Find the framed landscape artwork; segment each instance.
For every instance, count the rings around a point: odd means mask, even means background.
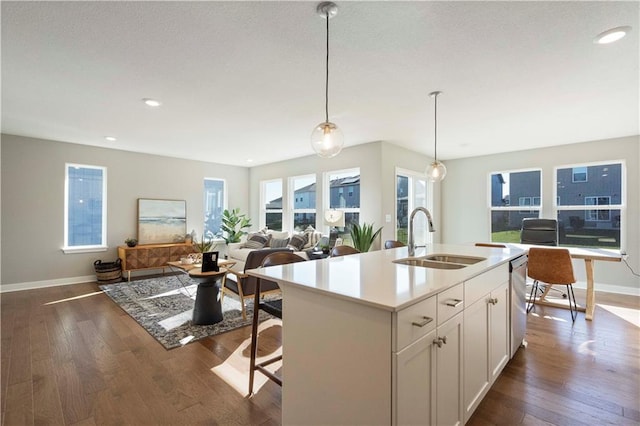
[[[184,242],[186,231],[186,200],[138,199],[138,240],[139,244],[151,244],[174,243]]]

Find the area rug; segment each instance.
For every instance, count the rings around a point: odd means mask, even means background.
[[[253,315],[253,300],[247,301],[247,319],[243,321],[240,301],[233,297],[225,296],[223,300],[223,321],[213,325],[195,325],[191,323],[195,297],[198,284],[186,275],[175,275],[135,281],[104,285],[100,285],[101,290],[107,295],[167,349],[176,348],[209,336],[219,334],[251,324],[251,319]],[[263,321],[274,317],[260,310],[259,320]]]

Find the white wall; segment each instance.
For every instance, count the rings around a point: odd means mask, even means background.
[[[450,243],[465,243],[490,240],[490,220],[487,197],[488,177],[491,172],[533,168],[542,168],[542,198],[543,208],[542,217],[555,217],[552,209],[553,201],[554,166],[602,161],[626,160],[627,202],[626,250],[629,255],[629,263],[637,273],[640,269],[640,177],[638,172],[640,164],[640,136],[630,137],[590,142],[471,158],[454,160],[445,162],[448,170],[447,176],[442,185],[443,241]],[[622,292],[633,294],[640,294],[640,279],[632,274],[623,263],[595,262],[595,279],[598,284],[597,289]],[[583,261],[575,261],[574,266],[577,280],[582,282],[586,280]]]
[[[226,178],[227,185],[228,205],[247,211],[249,207],[248,188],[250,171],[246,168],[142,154],[3,134],[1,141],[1,191],[2,203],[1,222],[2,290],[44,286],[53,283],[87,282],[87,277],[95,277],[93,266],[94,260],[113,261],[117,258],[117,246],[123,244],[124,239],[137,234],[137,198],[185,199],[187,207],[187,231],[195,229],[200,237],[203,229],[203,182],[205,177]],[[64,190],[65,166],[67,162],[107,167],[107,243],[109,247],[107,252],[79,254],[64,254],[61,250],[64,238]]]

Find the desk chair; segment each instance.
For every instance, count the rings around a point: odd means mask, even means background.
[[[284,248],[270,248],[266,249],[257,249],[250,252],[247,257],[243,271],[236,271],[232,269],[229,272],[226,279],[224,289],[221,295],[221,303],[225,294],[231,292],[237,294],[241,301],[242,317],[246,321],[245,300],[254,296],[255,290],[258,280],[256,277],[250,276],[245,273],[248,270],[260,267],[265,257],[274,252],[290,252],[290,249]],[[262,284],[262,294],[273,292],[280,292],[278,285],[274,282],[265,280]]]
[[[340,246],[336,246],[332,248],[330,255],[332,257],[336,257],[353,254],[357,254],[361,252],[360,251],[350,246],[342,245]]]
[[[255,289],[254,298],[254,309],[252,323],[250,366],[249,389],[249,395],[253,394],[254,373],[258,370],[271,380],[282,386],[282,379],[265,368],[267,366],[282,359],[282,355],[275,356],[260,363],[256,364],[258,348],[258,324],[259,310],[262,310],[278,318],[282,319],[282,299],[268,300],[261,299],[261,281],[270,282],[262,279],[258,279]],[[261,266],[266,267],[304,261],[306,260],[290,251],[283,251],[269,254],[263,260]]]
[[[404,247],[407,245],[406,244],[400,241],[394,240],[386,240],[384,244],[384,248],[387,249],[402,247]]]
[[[576,280],[573,271],[570,253],[567,249],[530,247],[528,254],[528,274],[534,281],[527,308],[527,314],[533,308],[539,284],[541,282],[548,286],[559,285],[565,285],[570,296],[568,301],[572,319],[574,323],[577,316],[577,306],[572,285]]]
[[[520,243],[541,246],[558,246],[558,221],[554,219],[526,218],[522,220],[520,239]],[[544,286],[541,290],[542,297],[545,297],[551,288]],[[552,289],[561,293],[563,298],[567,298],[567,294],[563,293],[557,289]]]

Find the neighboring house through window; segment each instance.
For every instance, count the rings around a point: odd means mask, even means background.
[[[338,232],[343,238],[348,235],[350,225],[355,223],[359,224],[360,206],[360,168],[335,171],[325,173],[325,198],[328,202],[323,203],[331,209],[336,209],[344,211],[345,217],[345,228],[338,228]],[[329,231],[328,226],[324,232]]]
[[[541,169],[531,170],[496,172],[492,173],[489,178],[489,206],[491,218],[491,242],[520,242],[519,235],[523,218],[539,218],[541,209]],[[527,206],[526,210],[521,207]]]
[[[274,180],[261,181],[261,219],[260,228],[266,228],[277,231],[282,231],[283,227],[283,183],[282,179],[274,179]]]
[[[623,242],[626,210],[625,165],[623,161],[612,161],[557,167],[555,170],[556,206],[554,206],[559,224],[559,245],[574,246],[613,248],[621,248],[625,246]]]
[[[293,192],[289,196],[289,200],[295,200],[290,209],[293,219],[293,230],[299,232],[310,226],[315,228],[316,224],[316,175],[301,176],[293,177],[289,179],[289,190]]]
[[[106,249],[106,177],[107,171],[105,167],[67,163],[65,167],[65,198],[64,249],[65,253],[74,252],[102,250]]]

